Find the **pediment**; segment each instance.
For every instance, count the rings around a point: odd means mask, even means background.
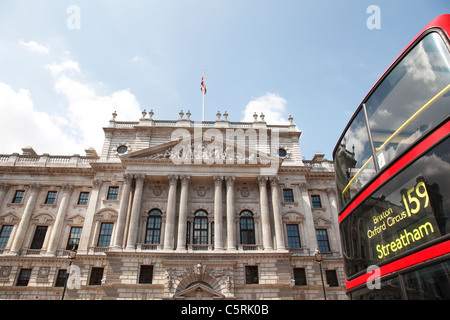
[[[193,299],[193,298],[198,300],[207,299],[223,299],[225,295],[215,292],[209,285],[199,282],[192,285],[180,292],[174,295],[175,300],[176,299]]]
[[[227,165],[234,164],[241,164],[263,166],[271,166],[274,162],[278,168],[282,161],[278,153],[272,154],[250,147],[246,145],[245,139],[240,141],[242,143],[226,141],[220,132],[205,134],[200,133],[191,136],[188,132],[179,136],[179,139],[173,140],[165,143],[129,153],[119,157],[124,162],[135,162],[139,161],[150,162],[171,162],[175,164],[209,164]]]

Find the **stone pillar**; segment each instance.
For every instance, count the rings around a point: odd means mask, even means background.
[[[260,207],[261,215],[263,246],[264,250],[273,250],[272,237],[271,232],[270,221],[268,201],[267,188],[267,182],[268,178],[265,176],[258,177],[258,181],[260,193]]]
[[[72,189],[72,185],[68,184],[64,184],[62,187],[63,192],[61,201],[58,210],[55,222],[53,226],[50,238],[49,245],[47,250],[46,255],[50,256],[54,256],[56,252],[60,239],[61,232],[63,227],[65,218]]]
[[[168,200],[167,205],[166,220],[164,240],[164,250],[173,250],[174,246],[174,224],[175,220],[176,198],[176,191],[178,179],[178,176],[174,175],[168,175],[169,183]]]
[[[29,223],[34,207],[38,193],[40,189],[40,185],[36,183],[30,185],[31,192],[26,204],[20,221],[18,227],[14,240],[11,247],[10,254],[13,255],[18,255],[20,251]]]
[[[92,182],[93,186],[89,199],[89,203],[87,208],[86,213],[79,244],[77,252],[83,254],[87,253],[90,241],[93,224],[94,220],[94,216],[96,211],[99,194],[100,189],[102,184],[102,181],[98,179],[94,179]]]
[[[180,177],[181,183],[181,188],[180,203],[179,214],[178,233],[177,246],[177,250],[186,251],[186,230],[187,224],[188,202],[188,189],[190,177],[191,176],[185,175]]]
[[[0,208],[1,208],[5,195],[9,188],[9,184],[5,182],[0,182]]]
[[[280,210],[280,201],[278,189],[278,182],[279,178],[276,176],[270,178],[271,187],[272,201],[273,210],[274,218],[275,234],[276,238],[277,250],[285,250],[286,248],[284,240],[281,215]]]
[[[135,249],[138,231],[138,225],[140,213],[143,187],[145,178],[145,175],[135,175],[134,177],[136,181],[136,185],[133,200],[131,216],[130,215],[129,229],[126,249]]]
[[[235,176],[229,176],[225,178],[226,180],[227,191],[226,196],[226,200],[227,230],[227,250],[231,251],[236,250],[236,233],[235,224],[234,191],[234,186]]]
[[[128,174],[124,174],[124,181],[122,189],[120,204],[119,211],[116,228],[115,227],[115,232],[113,248],[116,249],[122,249],[124,244],[123,242],[124,238],[124,233],[125,229],[127,212],[131,188],[132,180],[132,176]]]
[[[222,198],[222,186],[223,176],[214,176],[213,178],[215,187],[214,200],[214,250],[223,250],[223,229]]]
[[[329,187],[326,191],[328,196],[331,209],[331,213],[333,229],[333,241],[338,249],[338,252],[342,253],[342,250],[339,232],[338,212],[337,207],[337,202],[335,193],[335,189]]]
[[[313,217],[312,212],[311,203],[308,192],[308,186],[306,182],[300,184],[301,193],[302,197],[302,201],[304,209],[306,231],[305,238],[307,242],[307,245],[309,248],[312,255],[317,247],[316,235]]]

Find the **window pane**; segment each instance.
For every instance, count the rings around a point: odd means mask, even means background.
[[[82,229],[82,227],[72,227],[70,233],[68,242],[66,248],[66,250],[77,250],[81,235]]]
[[[78,201],[78,205],[86,205],[88,204],[89,192],[80,192],[79,200]]]
[[[284,202],[294,202],[293,190],[291,189],[285,189],[283,190]]]
[[[328,239],[327,230],[325,229],[316,229],[316,233],[319,251],[322,252],[328,252],[330,251]]]
[[[91,273],[90,282],[89,280],[89,285],[101,285],[101,281],[103,277],[103,272],[104,268],[92,268]]]
[[[23,202],[22,201],[24,196],[25,191],[21,190],[17,190],[15,193],[15,197],[14,195],[12,202],[13,203],[19,204]]]
[[[44,241],[48,226],[37,226],[35,232],[30,248],[31,249],[41,249]]]
[[[113,223],[102,223],[99,235],[97,247],[109,247],[112,233],[113,225]]]
[[[116,200],[118,199],[118,195],[119,187],[109,187],[108,191],[107,200]]]
[[[31,275],[32,269],[21,269],[19,276],[16,283],[16,286],[27,286]]]
[[[258,278],[258,267],[256,266],[247,266],[245,267],[246,277],[246,284],[257,284],[259,283]]]
[[[9,225],[3,225],[0,234],[0,249],[4,249],[6,246],[8,242],[13,226]]]
[[[66,281],[67,275],[67,270],[65,269],[60,269],[59,271],[58,269],[57,279],[56,277],[55,287],[64,287]]]
[[[44,203],[47,204],[55,204],[55,201],[57,192],[55,191],[49,191],[47,194],[47,195],[46,199]]]
[[[141,284],[150,284],[152,283],[153,271],[153,266],[149,265],[143,265],[140,267],[139,282]]]
[[[288,241],[289,248],[299,248],[301,247],[300,243],[300,239],[299,235],[298,226],[297,224],[291,224],[286,226],[287,227]]]
[[[307,285],[306,278],[305,268],[295,268],[294,271],[294,276],[295,284],[296,286]]]
[[[312,195],[311,197],[312,203],[312,207],[315,208],[322,208],[320,196],[318,195]]]

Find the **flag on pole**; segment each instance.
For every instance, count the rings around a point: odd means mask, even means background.
[[[207,93],[206,87],[204,79],[205,75],[203,74],[201,81],[201,85],[200,85],[202,93],[205,94]]]

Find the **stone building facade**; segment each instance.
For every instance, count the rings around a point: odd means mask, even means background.
[[[139,121],[119,122],[115,113],[104,131],[105,139],[100,155],[93,149],[87,149],[85,156],[37,155],[32,147],[23,148],[21,154],[0,155],[0,299],[60,299],[64,291],[64,299],[323,299],[320,267],[314,256],[317,247],[324,254],[323,273],[328,299],[346,299],[344,277],[338,227],[333,164],[318,153],[309,161],[303,161],[299,145],[300,132],[289,116],[289,125],[268,125],[263,115],[254,114],[254,122],[229,122],[227,114],[218,112],[216,121],[197,123],[190,120],[190,113],[180,112],[178,121],[153,120],[154,113],[144,111]],[[67,288],[63,289],[68,269]]]

